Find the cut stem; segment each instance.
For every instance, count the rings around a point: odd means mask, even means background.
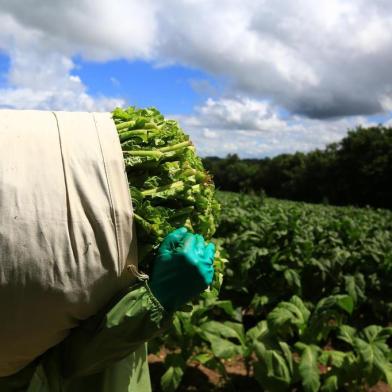
[[[185,141],[174,145],[160,148],[159,151],[164,152],[169,152],[178,150],[191,145],[191,142],[189,141]]]
[[[161,151],[157,150],[135,150],[131,151],[125,150],[127,151],[123,151],[123,154],[127,154],[133,156],[147,157],[151,157],[160,158],[163,154]]]
[[[134,156],[152,156],[160,158],[162,156],[166,153],[180,150],[191,145],[191,141],[186,141],[170,146],[164,147],[154,150],[135,150],[131,151],[127,150],[123,151],[123,154],[126,154]]]
[[[116,129],[119,131],[125,129],[126,129],[135,125],[136,122],[133,120],[129,120],[131,121],[123,122],[121,123],[116,125]]]
[[[176,218],[183,215],[189,215],[194,212],[195,208],[194,206],[186,206],[188,207],[184,207],[176,211],[170,218],[171,219]]]
[[[150,129],[135,129],[127,131],[124,131],[119,133],[119,137],[121,142],[125,142],[129,139],[133,137],[140,137],[147,140],[150,135],[155,134],[159,132],[159,129],[152,128]]]
[[[166,191],[168,190],[175,189],[179,190],[184,188],[184,182],[182,181],[177,181],[167,185],[141,191],[142,196],[153,196]]]

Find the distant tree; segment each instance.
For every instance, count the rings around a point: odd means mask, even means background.
[[[378,207],[392,208],[392,194],[391,190],[392,172],[392,128],[380,126],[366,128],[360,127],[349,131],[346,137],[339,142],[330,144],[323,150],[317,149],[308,153],[282,154],[273,158],[253,159],[240,159],[237,154],[229,154],[226,158],[210,157],[204,159],[205,166],[213,175],[218,188],[224,190],[248,192],[257,192],[264,191],[271,196],[281,198],[314,202],[327,202],[340,205],[352,204],[357,205],[370,205]]]

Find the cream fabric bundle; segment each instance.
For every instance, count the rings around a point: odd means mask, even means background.
[[[131,283],[132,277],[126,269],[127,264],[137,264],[136,239],[133,228],[132,208],[121,148],[113,121],[109,113],[80,113],[0,110],[0,338],[0,376],[10,375],[18,371],[42,353],[65,338],[71,328],[98,311],[123,287]]]

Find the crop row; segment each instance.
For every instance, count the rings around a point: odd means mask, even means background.
[[[392,313],[392,213],[385,210],[343,208],[275,200],[229,193],[218,193],[222,208],[217,235],[229,261],[226,265],[224,281],[219,300],[207,292],[191,311],[176,313],[173,327],[164,338],[151,345],[152,351],[164,343],[170,353],[166,358],[167,371],[162,378],[162,388],[167,391],[175,391],[189,362],[195,360],[226,375],[222,360],[242,356],[248,370],[264,389],[275,391],[297,389],[308,391],[360,390],[366,385],[373,385],[381,380],[392,385],[392,358],[391,349],[392,329],[389,323]]]

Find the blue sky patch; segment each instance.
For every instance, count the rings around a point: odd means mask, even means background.
[[[7,74],[9,69],[10,63],[9,57],[6,55],[0,52],[0,88],[6,87],[7,78]]]
[[[92,96],[97,96],[101,95],[125,99],[127,104],[141,107],[156,106],[163,114],[188,114],[192,113],[194,106],[201,104],[212,91],[220,90],[219,83],[203,71],[176,65],[165,67],[156,67],[149,63],[142,61],[129,62],[125,60],[112,61],[103,63],[91,62],[78,58],[74,59],[76,67],[71,74],[79,76]]]

